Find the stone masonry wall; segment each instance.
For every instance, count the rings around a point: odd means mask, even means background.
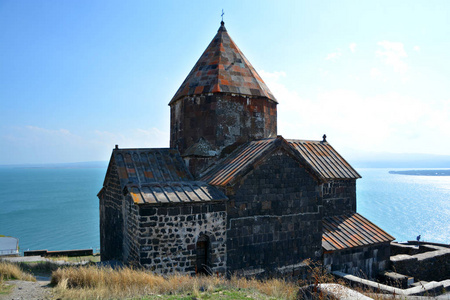
[[[334,216],[339,215],[356,212],[356,179],[351,179],[349,180],[336,180],[329,182],[323,184],[323,197],[324,217]]]
[[[398,273],[414,277],[416,281],[439,281],[447,279],[450,279],[450,249],[446,247],[442,247],[434,245],[426,245],[424,247],[422,243],[420,247],[431,249],[433,251],[411,255],[401,254],[393,256],[391,258],[392,269]]]
[[[325,253],[324,254],[324,259],[323,263],[329,272],[337,271],[362,277],[372,279],[389,267],[390,251],[390,243],[384,243],[376,245],[364,247],[359,247]]]
[[[232,191],[228,190],[226,195],[230,198],[226,209],[228,214],[227,223],[228,230],[227,251],[227,260],[228,272],[239,272],[259,274],[263,273],[267,275],[277,273],[282,269],[291,269],[307,258],[319,258],[321,254],[322,224],[322,200],[320,192],[320,187],[310,174],[283,150],[278,150],[246,176]]]
[[[116,164],[112,161],[106,182],[105,189],[99,194],[100,206],[99,204],[100,214],[100,247],[101,259],[102,261],[109,260],[121,260],[123,255],[122,253],[123,231],[123,222],[122,207],[124,199],[122,195],[121,188],[118,176]]]
[[[276,103],[270,101],[265,98],[251,98],[238,95],[224,94],[213,94],[190,97],[186,97],[177,101],[171,105],[171,126],[170,147],[178,149],[183,156],[185,150],[198,141],[202,137],[212,145],[213,149],[219,154],[223,148],[237,142],[246,142],[252,140],[277,136],[277,114]]]
[[[139,225],[140,259],[141,265],[161,274],[178,272],[191,275],[196,273],[196,244],[199,237],[206,234],[209,238],[208,265],[213,273],[226,273],[226,214],[224,202],[209,202],[207,203],[194,203],[168,204],[155,206],[142,204],[139,208]]]
[[[133,201],[130,195],[128,194],[125,199],[123,209],[124,221],[123,236],[124,234],[123,249],[123,262],[135,266],[139,266],[139,241],[139,214],[138,207]]]

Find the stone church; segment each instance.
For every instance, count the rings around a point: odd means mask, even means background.
[[[270,275],[297,274],[304,266],[304,260],[322,261],[327,270],[374,277],[389,266],[390,243],[394,238],[356,212],[356,180],[361,177],[326,140],[326,135],[319,141],[286,139],[277,134],[277,100],[247,59],[230,37],[223,22],[216,35],[171,100],[170,148],[122,149],[117,146],[113,151],[102,188],[98,195],[100,203],[101,260],[120,260],[129,264],[139,265],[163,274],[177,272],[190,274],[205,273],[239,274],[265,276]]]

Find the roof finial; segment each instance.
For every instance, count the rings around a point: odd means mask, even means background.
[[[222,12],[221,17],[222,17],[221,24],[223,25],[224,22],[223,21],[224,12],[222,8]]]
[[[321,142],[327,142],[326,139],[326,138],[327,137],[325,133],[323,136],[323,141]]]

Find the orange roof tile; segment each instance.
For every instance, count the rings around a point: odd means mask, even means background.
[[[357,179],[361,177],[352,167],[329,143],[325,141],[294,140],[293,140],[287,140],[290,144],[308,163],[314,167],[317,172],[327,179]]]
[[[168,105],[185,96],[213,93],[231,93],[251,96],[264,97],[276,102],[275,98],[261,78],[253,67],[229,36],[223,22],[222,22],[218,32],[182,84]],[[244,86],[244,81],[249,84]]]
[[[353,213],[351,214],[343,215],[324,218],[322,222],[323,227],[322,242],[322,246],[325,251],[332,251],[364,246],[393,241],[395,238],[390,235],[368,220],[358,213]]]
[[[226,196],[216,188],[200,181],[195,181],[189,172],[183,160],[176,149],[162,148],[140,149],[121,149],[115,148],[111,158],[110,165],[114,162],[117,168],[120,185],[125,194],[129,193],[135,204],[147,204],[170,203],[192,202],[219,201],[225,200]]]

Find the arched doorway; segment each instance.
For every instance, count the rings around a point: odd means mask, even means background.
[[[198,239],[196,245],[196,270],[198,274],[208,274],[208,270],[209,248],[210,247],[209,242],[209,238],[208,236],[203,234]]]

